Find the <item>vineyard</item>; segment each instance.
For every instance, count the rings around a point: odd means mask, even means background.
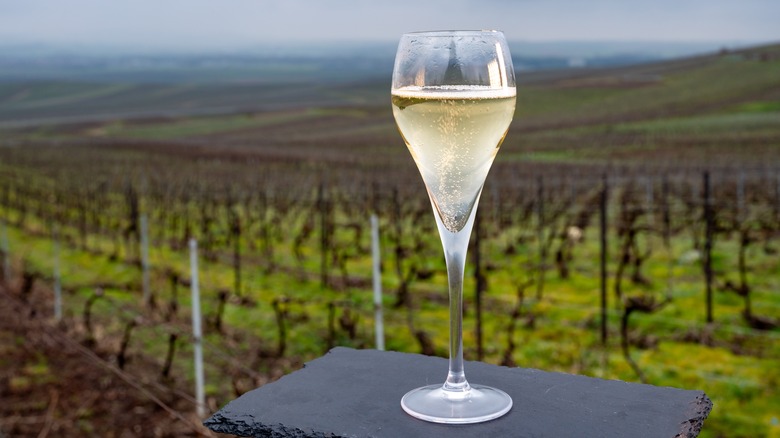
[[[0,244],[7,265],[0,272],[7,294],[35,311],[28,318],[44,319],[94,359],[159,398],[158,409],[195,412],[192,318],[190,241],[197,241],[207,408],[210,413],[242,393],[294,371],[335,346],[375,348],[375,310],[372,291],[371,215],[378,217],[385,342],[388,350],[447,356],[446,268],[426,191],[392,120],[387,82],[371,82],[335,90],[331,102],[211,115],[150,116],[36,125],[6,123],[0,132]],[[517,114],[483,190],[466,270],[464,344],[466,359],[706,391],[715,404],[701,436],[780,436],[780,129],[780,45],[631,67],[529,74],[519,85]],[[67,100],[82,118],[95,94],[104,106],[112,91],[89,93],[81,83],[69,98],[67,85],[0,84],[0,116],[23,108],[27,117],[66,117],[48,110]],[[31,434],[43,425],[3,422],[0,432]],[[175,435],[206,434],[180,413]],[[286,92],[252,88],[255,99],[273,101]],[[69,432],[91,434],[88,415]],[[14,394],[13,379],[0,380],[0,394]],[[5,405],[2,416],[23,414]]]

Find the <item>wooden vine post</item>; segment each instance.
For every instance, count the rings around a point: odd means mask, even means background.
[[[196,239],[192,238],[189,242],[190,254],[192,306],[192,316],[194,359],[194,363],[196,386],[197,414],[201,417],[206,416],[206,411],[204,385],[204,377],[202,343],[202,334],[198,268],[198,247]]]
[[[385,343],[383,317],[382,294],[381,271],[381,256],[379,236],[379,222],[376,214],[372,214],[370,220],[371,225],[372,257],[373,300],[374,304],[375,322],[375,345],[378,350],[385,350]]]
[[[143,302],[145,306],[150,307],[152,304],[152,300],[150,284],[150,273],[149,250],[148,225],[148,218],[146,214],[142,214],[140,217],[140,237],[141,253]]]
[[[703,172],[703,208],[705,224],[705,236],[703,260],[705,280],[706,322],[713,323],[712,292],[712,288],[713,276],[711,256],[713,243],[714,224],[710,193],[711,189],[710,184],[710,175],[708,171]]]
[[[600,327],[601,333],[601,343],[606,346],[608,336],[607,325],[607,232],[607,214],[608,192],[608,180],[605,173],[602,178],[602,187],[599,204],[600,210],[600,293],[601,323]]]

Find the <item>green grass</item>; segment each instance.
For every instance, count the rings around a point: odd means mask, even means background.
[[[649,121],[619,124],[614,128],[618,131],[637,132],[666,135],[674,134],[678,135],[685,134],[695,134],[699,139],[711,136],[721,136],[730,133],[737,133],[741,136],[758,132],[776,132],[780,117],[780,112],[767,112],[753,112],[730,114],[724,114],[679,118],[672,118]]]
[[[118,123],[106,126],[94,133],[101,136],[149,139],[168,139],[194,137],[224,133],[242,129],[267,127],[279,123],[296,122],[305,123],[306,118],[312,118],[311,113],[299,112],[261,114],[253,115],[236,115],[202,118],[180,119],[172,121],[162,121],[157,123],[138,125]]]
[[[775,112],[780,111],[780,101],[756,101],[742,104],[737,109],[738,111],[752,113]]]

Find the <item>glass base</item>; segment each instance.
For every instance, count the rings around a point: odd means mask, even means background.
[[[503,391],[491,387],[480,385],[471,385],[470,390],[462,392],[445,391],[441,385],[430,385],[409,391],[401,400],[401,407],[411,416],[430,422],[450,424],[468,424],[484,422],[503,416],[510,410],[513,404],[511,397]]]

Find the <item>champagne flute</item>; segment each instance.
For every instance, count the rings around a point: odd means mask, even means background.
[[[486,176],[509,127],[515,108],[515,80],[511,57],[503,33],[496,31],[439,31],[410,33],[402,35],[396,56],[391,90],[393,113],[400,132],[421,174],[431,201],[445,256],[449,284],[450,318],[449,371],[444,384],[429,385],[409,391],[401,400],[402,408],[410,415],[431,422],[454,424],[479,423],[497,418],[508,412],[512,406],[511,397],[501,390],[481,385],[469,384],[465,378],[462,341],[462,300],[464,269],[468,244],[479,200]]]

